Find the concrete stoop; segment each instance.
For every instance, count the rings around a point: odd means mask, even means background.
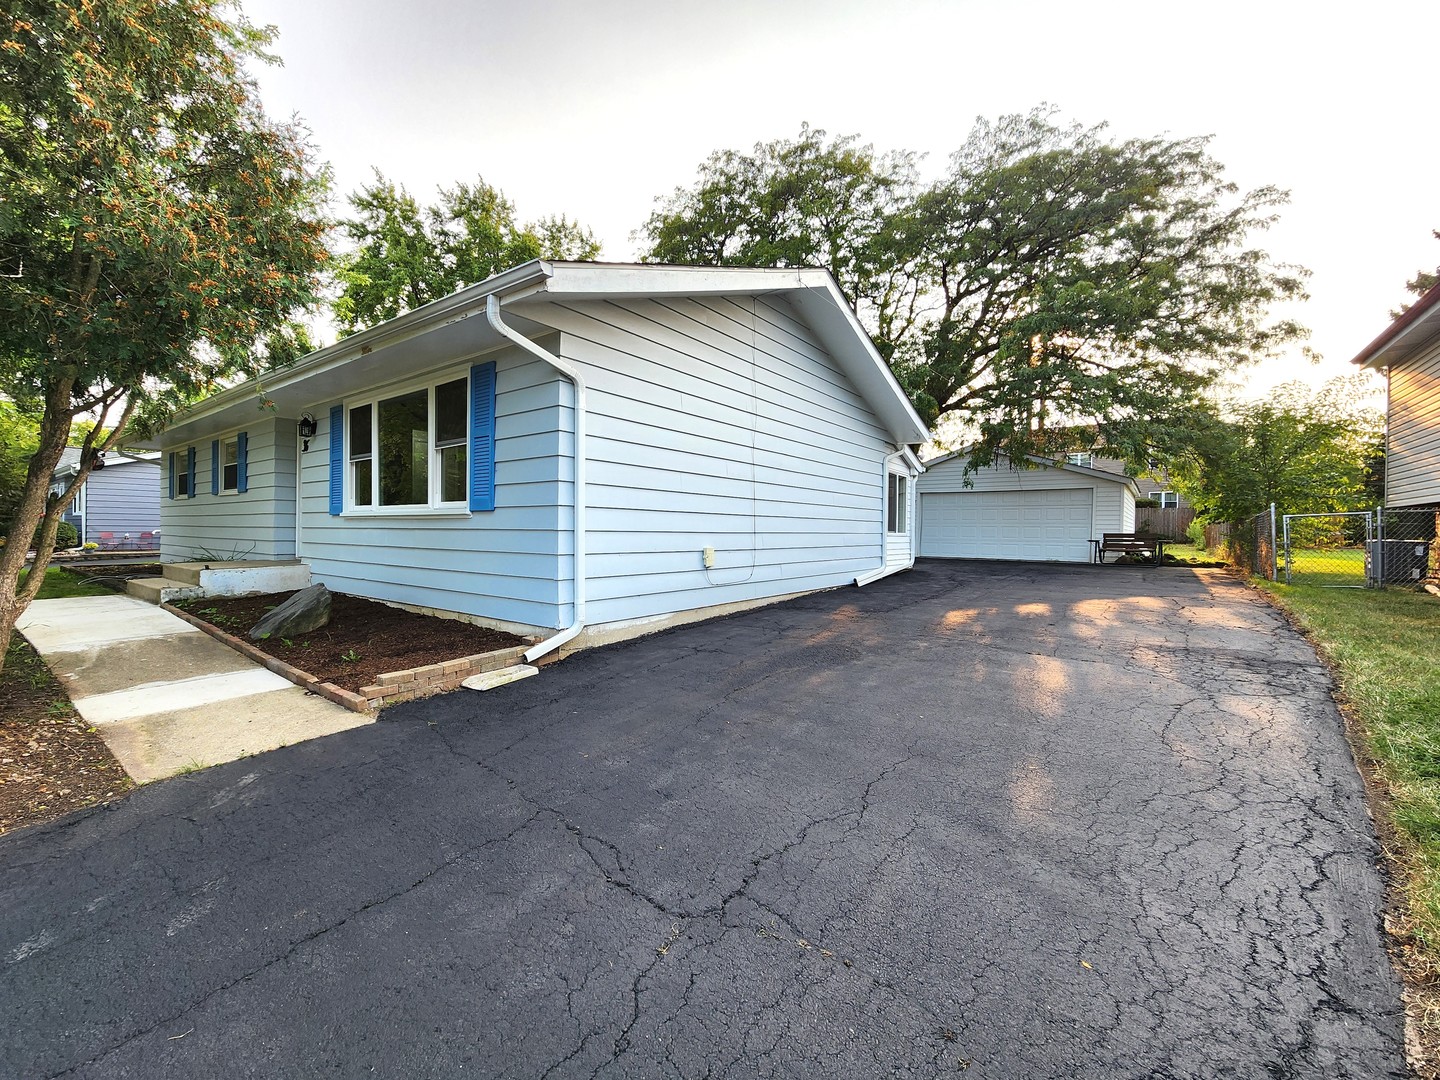
[[[305,588],[311,584],[309,567],[298,560],[256,561],[165,563],[162,577],[134,578],[127,582],[126,593],[155,604],[203,596],[234,596],[293,591]]]

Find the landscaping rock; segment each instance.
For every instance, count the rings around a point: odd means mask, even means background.
[[[253,640],[265,640],[271,638],[292,638],[315,630],[329,623],[331,608],[331,594],[323,584],[318,583],[296,593],[289,599],[268,613],[250,630],[249,635]]]

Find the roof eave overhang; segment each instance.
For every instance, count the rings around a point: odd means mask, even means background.
[[[1440,282],[1422,296],[1351,361],[1354,365],[1373,370],[1393,367],[1410,359],[1440,342]]]

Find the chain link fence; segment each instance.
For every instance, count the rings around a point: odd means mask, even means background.
[[[1429,506],[1329,514],[1283,514],[1273,508],[1235,523],[1208,523],[1204,529],[1204,547],[1233,565],[1254,575],[1291,584],[1330,587],[1415,587],[1427,581],[1440,581],[1440,504]]]
[[[1377,509],[1375,534],[1367,554],[1367,570],[1371,584],[1377,586],[1414,586],[1425,580],[1440,577],[1440,546],[1436,543],[1437,529],[1440,525],[1440,506],[1401,509]]]
[[[1286,584],[1344,588],[1363,588],[1370,584],[1370,564],[1374,541],[1374,514],[1368,511],[1361,512],[1288,514],[1282,516],[1282,562]]]
[[[1241,521],[1206,526],[1205,545],[1233,565],[1245,569],[1252,574],[1271,580],[1276,580],[1277,569],[1276,515],[1273,505],[1268,509]]]

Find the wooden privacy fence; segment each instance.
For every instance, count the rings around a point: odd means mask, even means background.
[[[1181,540],[1186,538],[1188,527],[1194,519],[1196,511],[1190,507],[1179,508],[1137,507],[1135,531],[1142,534],[1149,534]]]

